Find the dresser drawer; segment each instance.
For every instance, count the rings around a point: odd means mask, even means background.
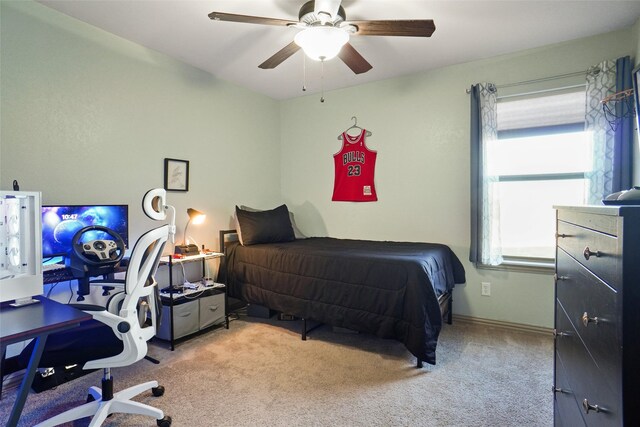
[[[222,323],[225,319],[225,298],[224,293],[201,298],[199,300],[200,308],[199,306],[200,321],[199,328],[203,329],[216,324]]]
[[[198,301],[189,301],[189,302],[173,306],[174,340],[198,331],[199,329],[199,312]],[[169,306],[163,306],[162,310],[162,320],[159,328],[157,331],[157,337],[166,340],[170,340],[171,334],[171,314]]]
[[[578,333],[584,344],[612,388],[620,387],[619,368],[621,361],[621,332],[620,323],[618,293],[603,282],[562,250],[558,250],[557,259],[557,274],[556,295],[564,308],[574,328]]]
[[[621,273],[621,251],[616,237],[571,224],[559,221],[557,225],[557,239],[558,247],[562,248],[570,255],[612,287],[617,289],[622,280]]]
[[[580,427],[585,425],[581,412],[581,408],[569,384],[565,368],[562,360],[557,351],[555,354],[555,373],[554,396],[554,426],[559,427]]]
[[[618,224],[621,219],[616,215],[604,215],[596,213],[576,212],[578,211],[560,209],[558,212],[558,219],[564,222],[571,223],[579,226],[615,236],[618,236],[619,232]]]
[[[556,338],[556,350],[563,361],[569,388],[575,396],[584,420],[588,426],[618,426],[622,425],[619,406],[621,402],[620,390],[612,390],[604,379],[604,374],[595,363],[584,346],[579,336],[573,327],[561,304],[557,301],[556,330],[558,334]],[[592,405],[597,405],[600,409],[599,413],[594,410],[585,411],[583,405],[585,400]]]

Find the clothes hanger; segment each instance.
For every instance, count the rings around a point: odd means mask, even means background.
[[[346,129],[343,133],[347,133],[350,130],[356,128],[354,129],[358,129],[362,131],[362,128],[357,125],[357,118],[356,116],[352,116],[351,120],[355,121],[354,122],[354,124],[350,127]],[[367,136],[371,136],[372,134],[373,133],[367,130],[365,135]],[[343,140],[342,133],[336,138],[339,140]]]

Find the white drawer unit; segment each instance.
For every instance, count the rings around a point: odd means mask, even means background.
[[[204,280],[177,286],[174,282],[174,270],[177,265],[182,272],[182,277],[186,282],[185,265],[189,264],[192,266],[200,264],[199,274],[207,276],[207,260],[221,260],[225,254],[210,252],[179,258],[172,256],[161,259],[160,266],[167,266],[167,287],[159,286],[162,290],[161,297],[163,308],[163,316],[161,325],[156,335],[159,338],[170,342],[172,351],[175,347],[175,340],[186,337],[207,328],[222,324],[228,329],[229,323],[226,310],[227,302],[226,285],[219,283],[212,283]]]
[[[170,295],[166,293],[161,293],[161,299],[163,304],[161,325],[156,334],[158,338],[169,341],[174,345],[174,341],[213,326],[224,324],[228,329],[228,323],[226,313],[226,294],[224,286],[219,285],[215,288],[206,288],[202,287],[182,293],[173,293],[173,306],[171,302]],[[173,334],[171,330],[173,322]]]

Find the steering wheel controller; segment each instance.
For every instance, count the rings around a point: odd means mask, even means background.
[[[93,225],[81,229],[75,233],[72,239],[71,244],[72,249],[68,258],[68,265],[73,275],[78,281],[78,301],[84,300],[84,295],[89,294],[89,277],[106,276],[115,272],[125,254],[125,243],[121,236],[115,231],[109,228],[103,226]],[[91,232],[102,232],[113,239],[96,239],[85,242],[81,242],[83,236]]]
[[[89,242],[82,244],[82,254],[90,258],[92,255],[100,260],[112,259],[117,249],[117,245],[115,241],[111,240],[94,240]]]

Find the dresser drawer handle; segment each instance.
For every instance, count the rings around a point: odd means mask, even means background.
[[[567,280],[568,278],[568,276],[558,275],[559,274],[554,274],[554,279],[557,283],[557,281]]]
[[[564,391],[562,388],[556,387],[555,385],[553,386],[552,387],[552,392],[557,393],[565,393],[565,389]]]
[[[554,328],[553,333],[554,338],[559,337],[563,337],[568,336],[571,334],[564,332],[559,332],[555,329]]]
[[[583,410],[584,408],[586,414],[588,414],[591,409],[597,413],[602,411],[602,407],[601,409],[598,405],[593,405],[589,403],[587,399],[585,398],[582,403],[583,403]]]
[[[562,233],[556,233],[556,238],[563,238],[570,237],[569,235]]]
[[[596,317],[590,318],[587,312],[584,312],[584,313],[582,317],[582,322],[586,328],[591,322],[597,325],[599,321],[598,317]]]
[[[591,251],[589,247],[588,246],[584,249],[583,253],[585,260],[589,260],[591,256],[600,257],[601,255],[602,254],[598,251],[594,251],[596,252]]]

